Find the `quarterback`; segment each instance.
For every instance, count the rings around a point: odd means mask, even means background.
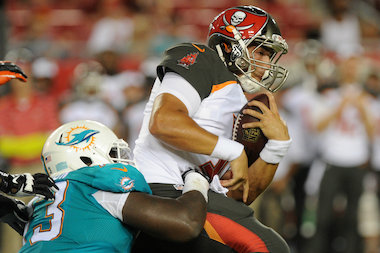
[[[265,11],[253,6],[241,6],[228,9],[219,14],[211,23],[208,36],[208,45],[196,43],[183,43],[166,50],[162,61],[157,68],[157,78],[154,84],[149,101],[145,108],[143,125],[134,150],[134,156],[137,166],[148,182],[154,194],[169,197],[177,197],[183,183],[181,174],[189,168],[194,168],[208,175],[210,182],[210,186],[207,218],[203,233],[198,239],[202,247],[192,252],[233,252],[226,249],[232,249],[236,252],[290,252],[284,240],[273,230],[264,226],[253,217],[252,210],[243,203],[249,204],[270,184],[281,159],[286,153],[291,141],[285,124],[279,115],[274,98],[270,92],[274,92],[281,88],[288,75],[287,70],[278,64],[280,57],[287,52],[288,48],[274,19]],[[256,162],[249,166],[243,145],[231,140],[234,117],[247,102],[246,93],[255,93],[262,88],[268,91],[270,109],[262,103],[256,101],[250,102],[261,109],[262,113],[251,110],[244,112],[261,120],[259,122],[249,123],[244,128],[259,127],[269,140]],[[136,243],[136,251],[149,252],[152,238],[138,237],[143,243]],[[206,247],[208,239],[212,246]],[[165,245],[169,251],[170,245]]]

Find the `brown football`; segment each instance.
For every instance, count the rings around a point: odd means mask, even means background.
[[[243,109],[252,109],[261,112],[259,108],[255,106],[248,106],[248,102],[247,104],[243,106],[236,118],[234,123],[233,132],[233,140],[234,140],[244,145],[245,150],[248,158],[248,164],[250,165],[256,161],[261,151],[264,147],[268,140],[262,132],[260,128],[249,128],[245,129],[241,126],[246,123],[259,121],[256,117],[250,116],[252,115],[243,114]],[[269,100],[268,96],[264,93],[258,93],[253,96],[249,101],[255,100],[259,101],[265,104],[269,109]]]

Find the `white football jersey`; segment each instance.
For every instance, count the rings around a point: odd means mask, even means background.
[[[241,87],[232,76],[231,80],[221,83],[212,85],[209,94],[201,98],[202,91],[197,87],[190,83],[191,79],[182,76],[178,73],[170,72],[166,72],[161,79],[157,78],[154,85],[148,102],[145,108],[142,128],[134,150],[134,156],[137,168],[142,172],[148,183],[184,184],[181,175],[190,168],[197,167],[211,175],[223,175],[229,168],[229,162],[211,157],[207,155],[197,154],[178,150],[162,142],[149,133],[149,122],[154,101],[157,96],[162,93],[169,93],[175,96],[183,102],[187,108],[190,116],[197,124],[206,130],[218,136],[222,136],[231,139],[234,120],[234,117],[247,102],[246,98]],[[209,187],[218,192],[224,192],[218,184],[219,180],[215,180]],[[190,50],[196,49],[195,47],[190,47]],[[228,71],[225,67],[222,71]],[[184,67],[179,65],[178,69]]]

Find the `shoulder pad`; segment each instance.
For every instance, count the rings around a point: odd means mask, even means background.
[[[100,166],[85,167],[75,171],[70,172],[65,178],[65,180],[73,180],[81,182],[90,185],[95,188],[100,190],[114,192],[121,192],[139,191],[149,193],[151,193],[149,186],[142,175],[134,166],[117,163],[114,164],[108,164]]]
[[[158,77],[162,80],[165,73],[170,71],[175,72],[187,80],[198,92],[202,100],[211,94],[212,86],[229,81],[235,80],[234,76],[227,68],[214,50],[205,45],[196,43],[183,43],[176,46],[172,47],[165,51],[163,60],[162,61],[157,68]]]

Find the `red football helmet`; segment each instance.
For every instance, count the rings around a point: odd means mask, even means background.
[[[208,45],[212,48],[217,51],[220,57],[232,73],[236,75],[242,86],[245,91],[251,93],[258,91],[262,86],[273,93],[282,87],[288,75],[288,71],[277,64],[281,56],[287,53],[288,49],[288,45],[282,37],[278,26],[273,18],[268,13],[261,9],[253,6],[242,6],[230,8],[224,11],[214,18],[209,28],[208,39]],[[270,62],[268,63],[258,60],[254,58],[254,51],[261,47],[264,47],[271,52]],[[265,72],[261,80],[257,80],[250,75],[257,68],[264,68]],[[250,55],[247,47],[251,45],[257,46]],[[265,64],[269,67],[263,67],[262,64]]]

